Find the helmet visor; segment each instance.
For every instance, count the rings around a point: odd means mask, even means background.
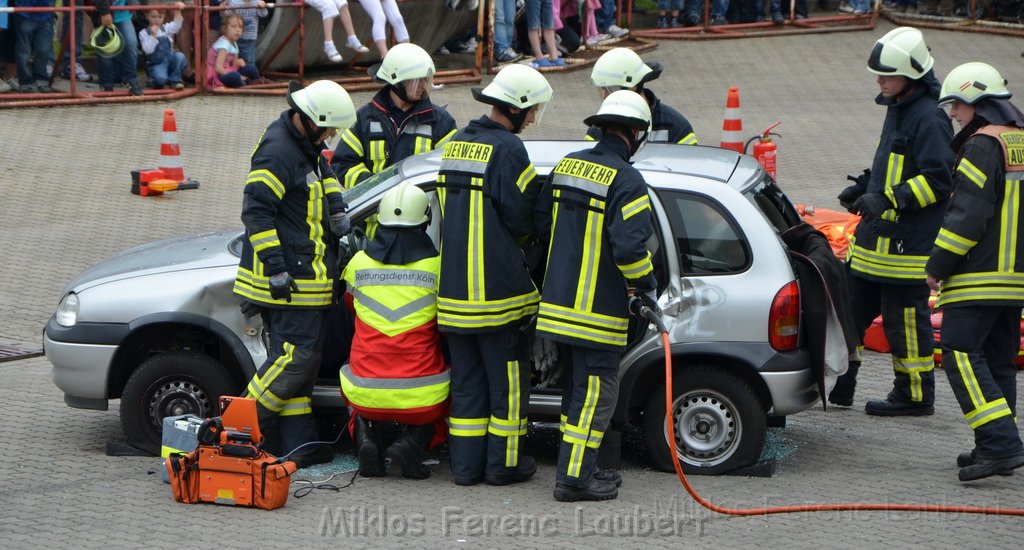
[[[547,102],[541,103],[531,107],[535,109],[534,123],[540,124],[547,106]]]
[[[399,85],[404,86],[406,97],[411,101],[417,101],[427,97],[433,85],[433,77],[430,75],[426,77],[404,80]]]

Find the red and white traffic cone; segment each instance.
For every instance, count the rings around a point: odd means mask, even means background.
[[[164,111],[162,140],[161,144],[159,169],[163,171],[165,178],[180,182],[185,180],[176,130],[175,114],[173,109],[168,109]]]
[[[722,139],[720,145],[721,148],[730,149],[744,154],[744,143],[742,122],[738,87],[732,85],[728,90],[725,117],[724,116]]]

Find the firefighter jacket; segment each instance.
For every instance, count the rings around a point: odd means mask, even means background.
[[[245,226],[245,235],[233,292],[248,301],[271,307],[284,308],[295,307],[328,308],[334,303],[336,282],[338,278],[337,234],[332,236],[329,225],[329,214],[346,209],[339,183],[324,158],[292,124],[291,115],[294,111],[288,110],[266,129],[251,157],[251,168],[245,186],[241,218]],[[292,292],[291,301],[272,299],[269,289],[269,277],[287,271],[298,285],[298,292]]]
[[[384,264],[360,250],[346,266],[343,277],[351,294],[356,317],[349,363],[340,370],[341,389],[350,406],[361,415],[370,419],[393,420],[408,424],[427,424],[447,415],[447,401],[449,393],[449,374],[442,355],[436,321],[437,309],[437,285],[441,259],[437,254],[402,265]]]
[[[404,120],[398,121],[392,118],[392,103],[388,87],[383,87],[372,100],[357,111],[357,120],[353,128],[342,132],[331,162],[334,172],[345,189],[351,188],[363,179],[410,156],[430,151],[442,145],[454,134],[457,128],[454,118],[443,108],[433,104],[426,98],[415,103],[408,111]]]
[[[894,205],[877,218],[860,220],[850,247],[850,265],[853,275],[887,284],[922,284],[925,279],[925,265],[942,221],[944,206],[952,186],[951,171],[955,159],[950,144],[952,140],[952,125],[944,111],[937,106],[939,84],[931,70],[918,84],[917,89],[898,101],[879,95],[875,103],[888,106],[879,144],[874,159],[865,193],[883,194]]]
[[[669,143],[687,145],[698,145],[698,141],[691,123],[680,113],[675,109],[665,104],[650,90],[645,88],[642,92],[651,108],[652,116],[652,128],[647,141],[651,143]],[[599,140],[602,132],[598,127],[591,127],[587,133],[585,139],[590,140]]]
[[[533,209],[539,189],[535,170],[519,137],[485,116],[471,122],[445,145],[438,177],[438,185],[443,215],[441,249],[441,270],[438,303],[438,324],[443,332],[470,333],[495,331],[536,313],[539,294],[530,276],[521,245],[534,236]]]
[[[987,305],[1024,306],[1024,224],[1022,218],[1024,203],[1021,182],[1024,177],[1024,129],[1011,126],[987,125],[968,139],[960,154],[954,176],[955,188],[927,265],[927,272],[943,282],[936,307]]]
[[[655,287],[651,256],[644,243],[654,234],[646,182],[641,175],[629,162],[629,146],[617,136],[606,136],[592,149],[569,154],[556,165],[538,200],[536,215],[538,231],[542,239],[551,238],[536,332],[549,339],[587,347],[619,351],[627,344],[628,308],[627,287],[650,288]]]

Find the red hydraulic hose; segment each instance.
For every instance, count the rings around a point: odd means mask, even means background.
[[[689,495],[698,503],[709,510],[723,514],[737,516],[749,516],[803,512],[842,511],[906,511],[948,513],[959,513],[1014,516],[1024,516],[1024,509],[1010,509],[969,506],[959,506],[916,504],[883,504],[859,503],[798,505],[752,508],[730,508],[714,504],[699,495],[690,484],[679,461],[675,435],[676,431],[672,410],[672,359],[668,335],[656,314],[647,315],[659,328],[665,355],[666,403],[666,419],[668,424],[669,444],[674,466],[679,479]]]

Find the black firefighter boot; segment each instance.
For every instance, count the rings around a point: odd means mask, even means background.
[[[828,401],[835,405],[849,407],[853,405],[853,399],[855,391],[857,374],[861,365],[861,361],[850,361],[848,367],[848,371],[838,378],[834,387],[828,396]]]
[[[366,419],[360,416],[356,416],[355,423],[355,435],[359,465],[359,474],[364,477],[380,477],[385,474],[384,457],[380,450],[380,439],[379,434],[373,425]]]
[[[411,479],[425,479],[430,477],[430,469],[422,463],[425,449],[433,437],[435,429],[432,423],[424,425],[407,425],[404,431],[387,450],[387,456],[390,460],[392,465],[400,465],[403,477]]]

